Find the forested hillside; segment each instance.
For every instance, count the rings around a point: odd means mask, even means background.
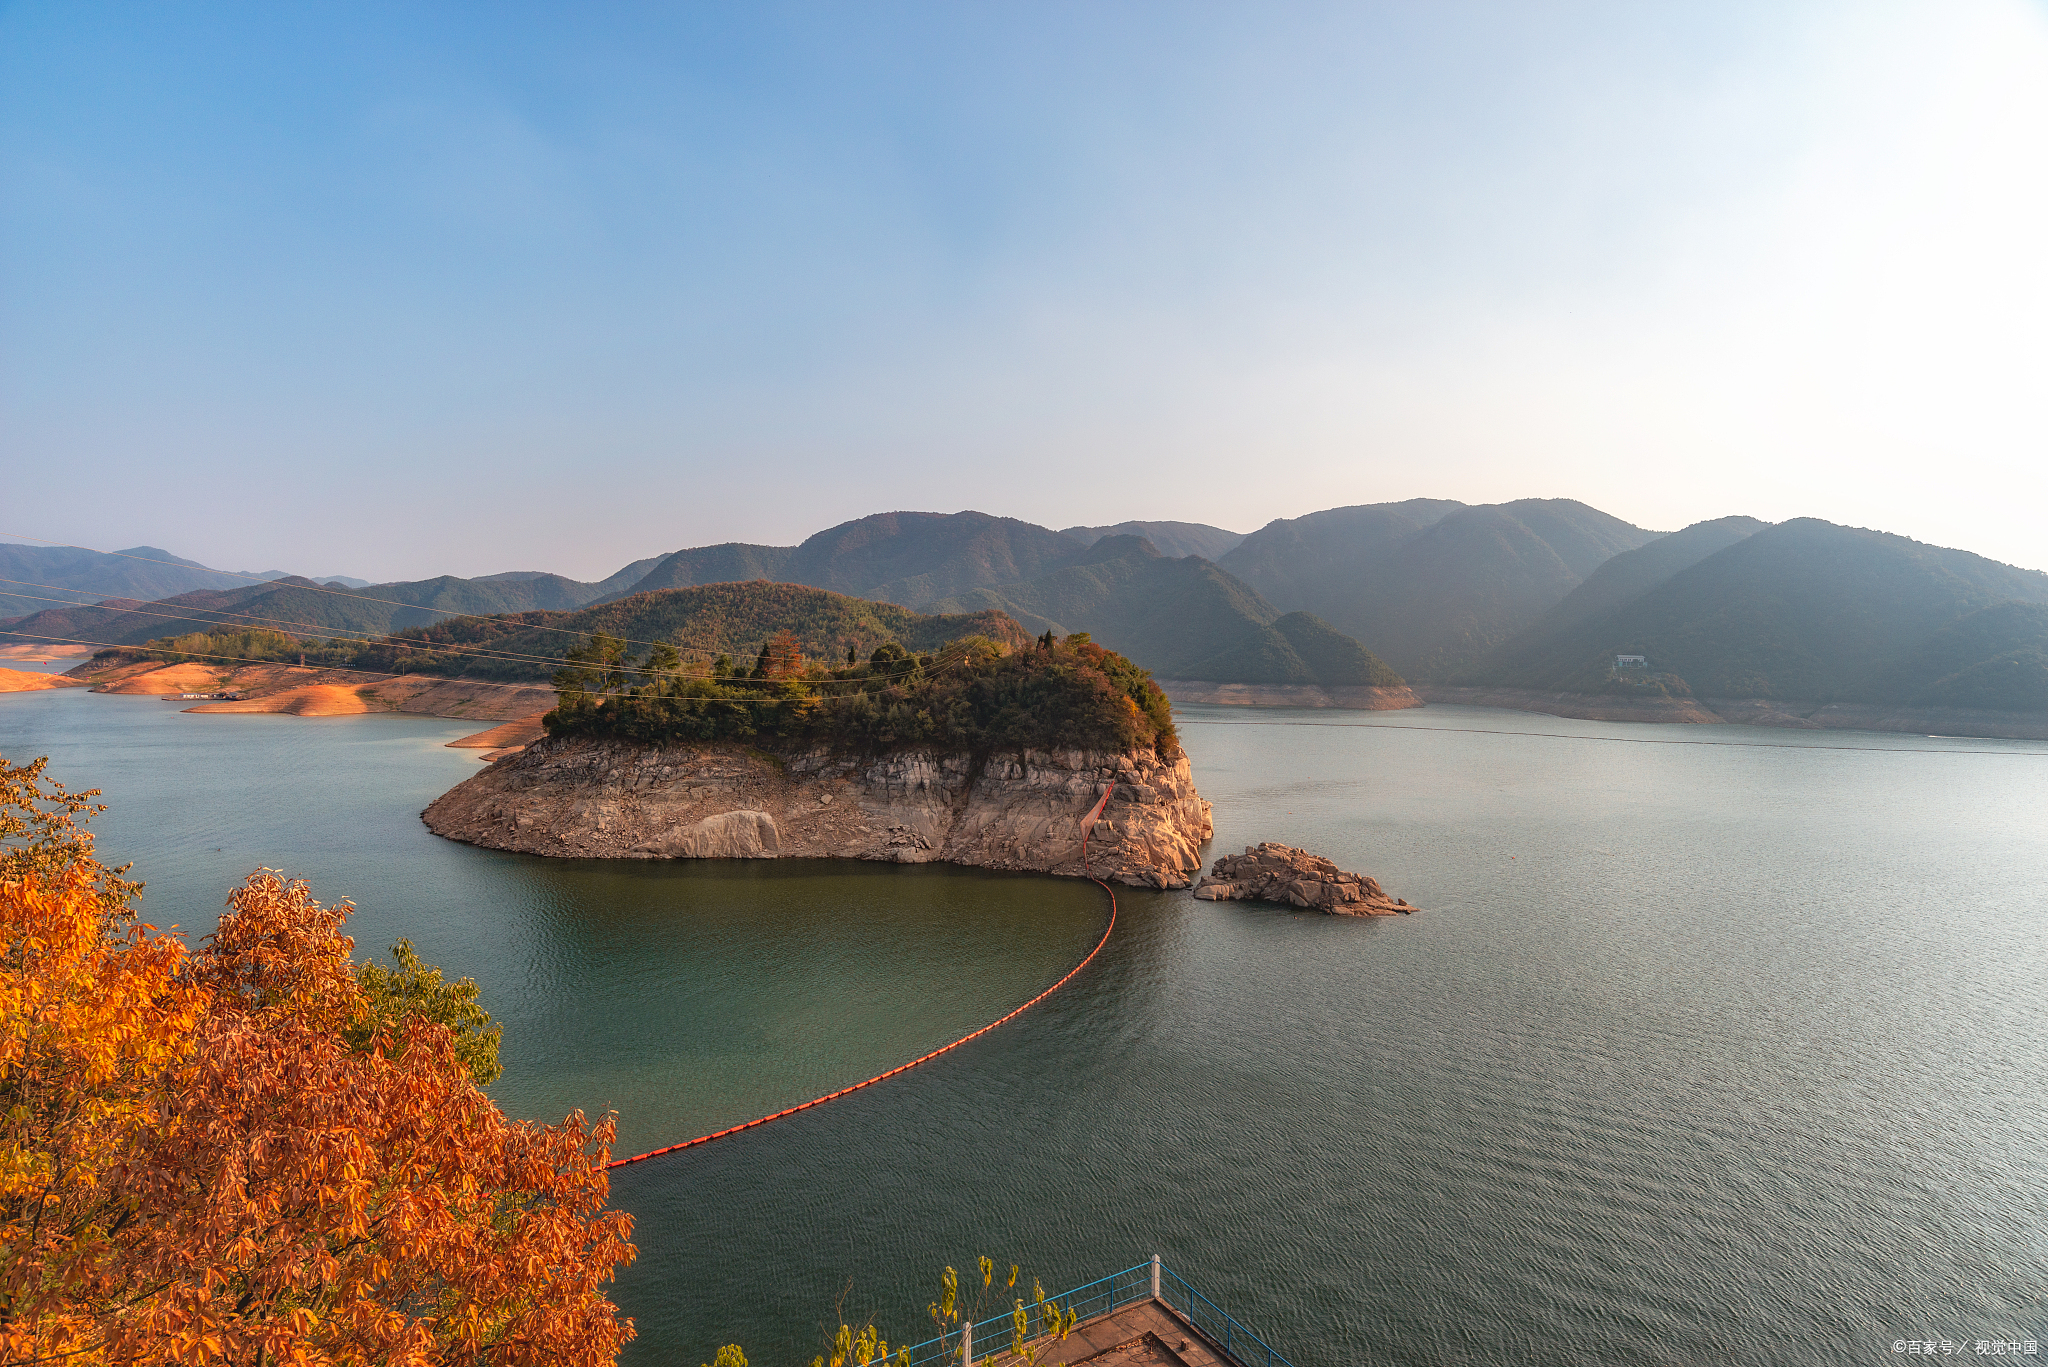
[[[1410,678],[1445,678],[1527,626],[1557,604],[1608,558],[1652,541],[1658,536],[1573,500],[1530,500],[1473,507],[1433,500],[1412,500],[1405,503],[1338,509],[1268,524],[1224,557],[1220,563],[1280,608],[1314,612],[1338,630],[1359,639]]]
[[[1478,683],[1595,693],[1630,680],[1614,668],[1616,654],[1646,655],[1649,671],[1707,697],[1940,704],[2022,710],[2048,709],[2043,669],[2048,639],[2048,576],[1880,532],[1801,518],[1756,532],[1672,575],[1626,604],[1513,641],[1467,675]]]
[[[976,587],[1018,582],[1075,559],[1083,549],[1071,539],[1031,523],[974,512],[944,514],[897,512],[862,518],[818,533],[797,547],[785,571],[792,581],[915,607]]]
[[[207,629],[232,621],[252,627],[261,624],[236,617],[247,612],[245,605],[282,587],[301,586],[314,590],[312,581],[290,577],[258,584],[244,584],[225,590],[198,590],[155,601],[113,598],[90,606],[52,607],[1,623],[0,640],[53,641],[71,640],[107,644],[139,644],[160,636]]]
[[[0,543],[0,619],[36,613],[54,606],[52,601],[91,603],[104,599],[151,600],[181,593],[228,590],[243,586],[248,581],[240,575],[214,570],[156,547],[140,546],[113,554],[72,547],[32,546]]]
[[[1061,635],[1084,630],[1160,677],[1233,683],[1399,686],[1401,678],[1358,643],[1307,613],[1283,614],[1248,586],[1203,558],[1164,559],[1147,539],[1120,535],[1101,538],[1087,551],[1083,561],[1022,584],[973,591],[933,604],[944,611],[1000,610],[1032,629]]]
[[[243,584],[221,591],[198,591],[149,602],[126,600],[103,607],[52,608],[0,623],[0,639],[69,639],[123,646],[195,631],[262,629],[315,638],[343,634],[383,634],[455,616],[542,610],[571,611],[606,595],[607,585],[642,578],[657,562],[651,559],[633,564],[594,585],[540,572],[514,572],[473,579],[444,576],[426,580],[378,584],[342,592],[295,575],[263,584]]]
[[[878,514],[833,526],[792,548],[729,542],[636,561],[596,585],[534,571],[384,584],[344,593],[297,578],[86,607],[55,605],[0,623],[0,639],[140,643],[188,634],[284,633],[262,647],[274,655],[300,637],[331,662],[352,651],[367,660],[542,677],[569,636],[600,630],[713,654],[751,649],[765,634],[788,629],[821,655],[892,638],[917,649],[957,634],[1088,633],[1163,677],[1221,683],[1389,684],[1400,680],[1569,691],[1690,692],[1713,696],[1941,703],[2008,710],[2043,707],[2041,619],[2017,606],[2048,604],[2048,577],[1899,537],[1804,519],[1775,526],[1736,515],[1656,534],[1569,499],[1478,505],[1420,499],[1334,509],[1272,522],[1246,537],[1204,524],[1142,521],[1061,531],[977,512]],[[139,562],[36,554],[14,577],[49,583]],[[508,659],[457,666],[442,646],[486,642]],[[1226,547],[1220,559],[1164,553],[1147,529],[1181,550]],[[1647,670],[1615,673],[1617,654],[1651,656]],[[718,590],[689,599],[660,598],[680,590]],[[165,574],[214,574],[184,562]],[[365,647],[396,631],[414,639]]]
[[[1104,537],[1124,535],[1140,537],[1150,541],[1164,557],[1177,558],[1193,555],[1215,561],[1246,539],[1244,534],[1205,524],[1170,521],[1127,521],[1118,524],[1098,527],[1077,526],[1061,529],[1061,534],[1090,546]]]
[[[1732,516],[1699,523],[1611,557],[1586,577],[1584,581],[1529,629],[1532,633],[1553,631],[1596,616],[1631,602],[1687,568],[1770,525],[1747,516]]]
[[[664,589],[753,580],[781,581],[788,578],[784,571],[796,548],[732,543],[682,550],[658,559],[641,578],[607,597],[619,597]]]
[[[364,666],[504,679],[549,679],[570,648],[598,633],[631,643],[637,651],[658,643],[674,647],[685,661],[709,661],[720,655],[751,658],[769,638],[786,632],[807,657],[833,662],[866,655],[888,642],[913,652],[929,652],[954,639],[976,635],[1019,647],[1030,637],[1016,622],[998,612],[932,615],[794,584],[744,582],[655,591],[569,613],[533,612],[491,617],[464,617],[410,630],[358,656]]]
[[[1075,539],[1024,521],[965,510],[959,513],[891,512],[861,518],[821,531],[794,548],[729,543],[680,551],[664,559],[633,591],[759,578],[784,581],[916,608],[972,588],[1021,581],[1078,558],[1085,548]]]

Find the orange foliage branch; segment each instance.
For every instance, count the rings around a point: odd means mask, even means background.
[[[102,885],[84,859],[53,877],[33,869],[0,889],[0,1362],[328,1364],[351,1363],[610,1364],[633,1331],[605,1294],[616,1268],[633,1258],[628,1215],[605,1209],[612,1122],[573,1115],[556,1127],[508,1121],[476,1087],[447,1026],[413,1015],[350,1042],[368,1007],[341,930],[349,907],[321,907],[303,884],[261,869],[234,893],[219,929],[196,954],[144,924],[112,934]]]

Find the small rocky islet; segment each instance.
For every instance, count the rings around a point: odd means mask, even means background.
[[[1371,877],[1341,870],[1333,861],[1307,851],[1274,842],[1264,842],[1237,855],[1220,857],[1196,885],[1192,895],[1201,900],[1250,900],[1265,901],[1341,915],[1370,916],[1409,914],[1417,910],[1402,899],[1388,897],[1378,882]]]

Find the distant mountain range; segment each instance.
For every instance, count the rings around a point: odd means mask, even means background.
[[[630,592],[752,578],[779,580],[914,607],[977,587],[1020,582],[1073,561],[1085,548],[1082,542],[1034,524],[971,511],[952,514],[896,512],[868,516],[821,531],[794,548],[733,543],[679,551],[663,560]]]
[[[1008,614],[1034,633],[1050,630],[1059,636],[1084,630],[1163,678],[1243,683],[1399,685],[1399,676],[1357,642],[1309,613],[1281,613],[1247,585],[1202,557],[1165,558],[1149,539],[1121,533],[1096,540],[1075,562],[1032,580],[999,588],[980,588],[931,604],[931,610],[952,613],[994,609]]]
[[[388,633],[453,617],[540,610],[570,610],[613,595],[644,577],[662,558],[650,557],[627,566],[603,582],[584,583],[540,572],[513,572],[473,579],[444,576],[427,580],[368,585],[343,591],[296,575],[223,589],[208,588],[145,600],[140,595],[102,598],[91,606],[49,607],[0,623],[0,635],[28,641],[72,640],[109,645],[131,645],[197,630],[263,628],[304,636]],[[197,567],[199,572],[220,578],[220,572]]]
[[[1653,541],[1657,535],[1572,500],[1525,500],[1499,505],[1470,506],[1438,500],[1336,509],[1270,523],[1224,556],[1219,563],[1282,609],[1310,611],[1363,642],[1408,678],[1426,680],[1448,676],[1528,625],[1556,604],[1610,557]]]
[[[952,514],[895,512],[864,517],[826,530],[791,548],[732,543],[680,551],[661,561],[630,593],[752,578],[782,580],[938,613],[1005,612],[1033,632],[1089,632],[1161,677],[1260,683],[1395,683],[1400,679],[1361,645],[1309,615],[1284,613],[1216,564],[1192,554],[1172,558],[1148,537],[1155,532],[1175,546],[1231,547],[1245,538],[1236,533],[1186,522],[1127,523],[1115,528],[1073,528],[1061,533],[1030,523],[971,511]]]
[[[139,546],[117,553],[104,553],[80,548],[0,544],[0,617],[30,614],[52,606],[54,602],[93,602],[107,597],[146,601],[197,590],[219,590],[247,583],[243,576],[214,570],[155,547]]]
[[[1248,535],[1188,522],[1136,522],[1059,530],[983,513],[884,512],[831,527],[792,547],[726,543],[637,560],[594,585],[534,571],[370,586],[355,594],[334,593],[303,579],[194,589],[192,578],[218,574],[147,547],[135,551],[160,566],[112,557],[64,561],[25,547],[0,547],[8,577],[90,593],[125,588],[124,600],[88,607],[43,605],[0,630],[130,644],[207,626],[272,627],[303,635],[391,632],[457,617],[585,613],[653,593],[751,581],[807,586],[847,600],[825,615],[841,637],[910,629],[876,615],[881,605],[950,617],[1002,614],[1032,633],[1087,631],[1163,677],[1235,683],[1389,684],[1400,680],[1592,694],[1658,692],[1712,697],[1862,701],[2048,712],[2048,576],[1891,535],[1803,519],[1772,526],[1750,517],[1724,517],[1667,534],[1640,528],[1574,500],[1523,500],[1490,506],[1421,499],[1335,509],[1275,521]]]
[[[1246,539],[1244,534],[1202,524],[1171,521],[1128,521],[1111,526],[1099,527],[1076,526],[1062,529],[1061,534],[1089,546],[1108,536],[1135,536],[1150,541],[1162,556],[1176,558],[1196,555],[1215,561]]]
[[[1615,558],[1549,614],[1465,672],[1462,682],[1588,693],[1625,692],[1656,686],[1713,698],[1867,702],[2048,711],[2048,574],[2017,569],[1962,551],[1932,547],[1898,536],[1808,519],[1752,528],[1750,518],[1703,523]],[[1623,655],[1644,657],[1640,667],[1616,665]]]

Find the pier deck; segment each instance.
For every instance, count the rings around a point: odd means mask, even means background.
[[[1177,1313],[1157,1299],[1146,1299],[1081,1322],[1064,1342],[1052,1341],[1039,1346],[1039,1362],[1055,1367],[1181,1367],[1236,1367],[1234,1360],[1223,1355]],[[984,1355],[977,1350],[977,1362]]]

